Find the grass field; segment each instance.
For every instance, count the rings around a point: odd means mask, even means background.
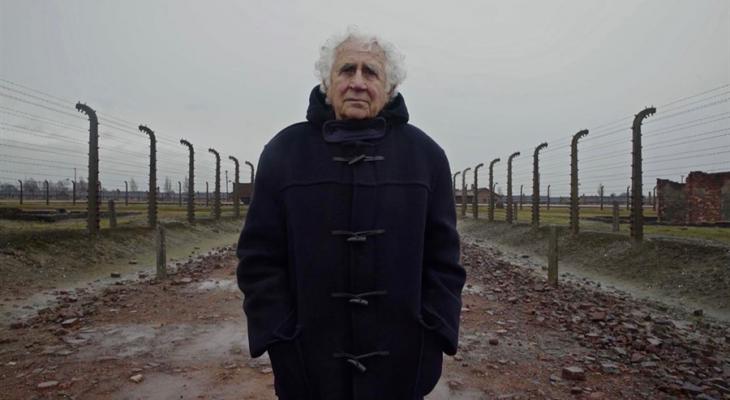
[[[655,235],[707,240],[726,244],[730,244],[730,228],[718,227],[679,226],[651,224],[645,224],[644,229],[645,235]],[[613,224],[590,220],[591,217],[612,217],[612,208],[606,205],[602,211],[599,206],[586,206],[580,208],[580,230],[603,232],[611,232]],[[540,210],[541,224],[548,225],[569,226],[569,207],[551,207],[549,211],[543,206]],[[531,223],[532,214],[530,205],[525,203],[522,210],[518,210],[516,224],[527,224]],[[622,222],[620,226],[620,232],[629,236],[629,223],[628,225],[629,210],[622,206],[619,213]],[[495,220],[503,222],[506,218],[504,209],[495,209]],[[487,206],[479,205],[479,219],[487,219]],[[656,212],[650,208],[644,208],[644,217],[656,217]],[[470,205],[467,209],[467,218],[473,217]],[[460,216],[461,208],[457,206],[457,211]]]
[[[707,240],[730,245],[730,228],[712,227],[653,225],[647,224],[644,229],[647,236],[655,235]],[[5,233],[37,231],[53,231],[84,230],[86,226],[86,218],[77,218],[52,222],[0,220],[0,234]],[[118,217],[118,228],[141,228],[147,226],[147,204],[141,202],[131,203],[126,207],[122,201],[116,204],[117,213],[131,212],[135,215]],[[580,209],[581,230],[601,232],[611,232],[612,224],[599,221],[590,220],[591,217],[612,217],[612,210],[608,205],[602,210],[597,206],[585,206]],[[74,206],[69,202],[52,202],[47,206],[44,201],[25,202],[21,207],[16,201],[0,201],[0,208],[21,208],[25,210],[53,210],[61,208],[71,211],[86,211],[86,204],[79,202]],[[186,209],[184,203],[182,207],[175,203],[158,203],[158,220],[164,224],[186,222]],[[552,206],[549,211],[543,206],[541,210],[541,224],[548,225],[569,226],[569,208]],[[212,208],[201,204],[196,204],[196,219],[201,222],[212,221]],[[523,209],[518,209],[516,224],[529,224],[531,220],[531,209],[529,204],[524,204]],[[624,205],[620,209],[621,224],[619,232],[629,235],[629,226],[627,222],[629,211]],[[222,218],[229,219],[233,217],[233,205],[224,203],[222,209]],[[495,220],[505,221],[505,209],[495,209]],[[487,205],[479,205],[479,219],[487,219]],[[109,229],[109,219],[101,217],[101,230]],[[645,217],[656,217],[656,213],[650,208],[644,208]],[[241,220],[245,214],[247,207],[241,204]],[[472,217],[471,205],[467,209],[467,218]],[[106,201],[101,208],[102,213],[108,210]],[[460,215],[460,205],[456,213]]]
[[[7,233],[37,231],[53,231],[86,230],[86,218],[72,218],[53,222],[31,221],[0,219],[0,233]],[[129,203],[126,207],[123,201],[115,203],[116,213],[134,213],[130,215],[117,217],[117,228],[141,228],[147,226],[147,204],[142,202]],[[49,205],[42,201],[25,202],[20,206],[17,201],[0,201],[0,208],[19,208],[25,211],[35,211],[64,209],[70,212],[86,212],[86,204],[78,201],[76,205],[66,201],[51,201]],[[187,221],[186,205],[180,206],[176,203],[158,203],[158,221],[163,224],[168,224],[178,222],[182,223]],[[196,204],[196,220],[202,223],[212,221],[212,207],[207,207],[203,204]],[[228,219],[233,218],[233,205],[224,203],[222,207],[221,218]],[[109,218],[102,216],[100,223],[102,231],[109,228]],[[105,201],[99,211],[103,213],[108,211],[107,204]],[[245,214],[247,206],[241,205],[241,220]]]

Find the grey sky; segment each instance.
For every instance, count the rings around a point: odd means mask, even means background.
[[[282,127],[303,120],[309,91],[316,83],[313,70],[319,47],[327,37],[354,24],[394,42],[406,56],[408,76],[401,89],[414,122],[445,148],[454,170],[501,157],[498,181],[503,185],[504,161],[512,151],[522,151],[515,168],[527,188],[532,149],[543,140],[550,144],[546,157],[562,157],[554,166],[553,183],[560,193],[567,187],[567,148],[559,149],[574,132],[627,117],[615,127],[630,126],[632,115],[647,106],[660,105],[730,83],[730,0],[585,1],[455,1],[449,2],[395,1],[345,2],[339,1],[0,1],[0,78],[95,107],[103,120],[105,112],[133,123],[145,123],[169,139],[187,138],[201,150],[213,147],[228,155],[255,162],[264,144]],[[670,129],[678,123],[730,111],[728,101],[647,126],[647,130]],[[616,173],[598,163],[583,176],[583,192],[593,193],[602,175],[629,176],[628,152],[625,167]],[[85,122],[0,96],[1,105],[85,127]],[[102,140],[102,146],[146,154],[146,137],[119,132],[117,142]],[[730,145],[729,135],[694,146],[670,147],[656,157],[692,150]],[[608,135],[605,150],[629,149],[629,131],[624,135]],[[65,130],[1,115],[6,124],[23,124],[51,133]],[[37,176],[31,161],[20,169],[6,157],[0,169]],[[730,169],[727,153],[707,156],[712,168]],[[728,119],[686,131],[690,134],[730,127]],[[118,170],[141,171],[137,182],[145,182],[143,157]],[[656,168],[662,176],[670,167],[690,164],[669,159]],[[1,136],[15,141],[32,140],[17,132],[0,131]],[[103,176],[101,181],[116,188],[123,176]],[[617,178],[606,190],[618,192],[628,184]],[[728,87],[709,94],[720,100],[730,97]],[[185,149],[169,140],[170,159]],[[602,154],[600,138],[586,157]],[[547,163],[543,185],[552,183]],[[28,154],[1,148],[0,154]],[[17,174],[3,171],[0,176],[13,179]],[[85,141],[83,132],[67,133]],[[626,146],[614,143],[625,136]],[[679,179],[678,172],[665,177]],[[647,147],[660,143],[646,140]],[[200,159],[213,159],[201,152]]]

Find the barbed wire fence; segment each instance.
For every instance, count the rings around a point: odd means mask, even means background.
[[[89,137],[89,123],[86,115],[74,111],[75,102],[0,77],[0,197],[3,201],[47,204],[51,207],[55,203],[85,204],[88,195]],[[96,109],[99,123],[99,188],[100,204],[105,205],[107,200],[113,200],[118,204],[133,207],[147,202],[149,181],[150,139],[138,126],[148,121],[136,122]],[[157,142],[157,197],[159,204],[172,210],[182,209],[181,219],[185,219],[185,207],[188,201],[187,191],[189,176],[189,150],[173,133],[154,130]],[[212,218],[216,168],[215,159],[207,150],[209,146],[205,143],[192,143],[196,148],[194,168],[195,207],[199,218]],[[221,199],[226,204],[233,202],[234,164],[221,167]],[[248,174],[243,174],[242,183],[247,183]],[[154,129],[154,122],[148,123]]]
[[[689,172],[697,170],[708,173],[730,171],[730,84],[724,84],[708,90],[669,101],[656,107],[656,114],[643,120],[641,137],[643,196],[643,203],[655,206],[657,178],[682,182]],[[632,121],[635,115],[628,115],[588,129],[589,133],[578,141],[580,205],[598,207],[616,201],[629,210],[632,193]],[[539,207],[570,207],[571,174],[570,169],[572,131],[548,141],[548,147],[540,151],[539,172]],[[524,156],[533,154],[533,149],[513,149],[524,154],[514,159],[511,179],[514,207],[519,210],[532,205],[534,172],[533,157]],[[492,189],[501,194],[509,192],[506,165],[497,162],[494,172],[494,181],[503,182]],[[457,192],[458,200],[466,203],[466,197]],[[506,159],[507,154],[493,154],[492,157]],[[507,217],[515,211],[506,209]],[[477,160],[474,164],[490,161]]]

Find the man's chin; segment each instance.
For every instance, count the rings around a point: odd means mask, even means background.
[[[369,115],[367,110],[361,109],[357,109],[353,110],[347,110],[343,113],[342,118],[345,119],[365,119],[369,118]]]

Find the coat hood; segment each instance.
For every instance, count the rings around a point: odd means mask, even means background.
[[[322,126],[326,121],[335,119],[335,114],[332,106],[326,103],[325,96],[320,90],[318,85],[312,89],[309,99],[309,104],[306,117],[308,121],[318,126]],[[409,114],[402,95],[399,92],[398,95],[390,101],[385,106],[378,115],[386,120],[389,125],[395,125],[408,123],[409,118]]]

